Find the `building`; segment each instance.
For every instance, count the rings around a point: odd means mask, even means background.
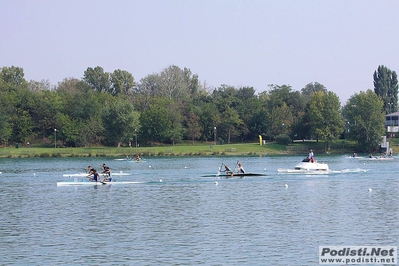
[[[387,132],[398,132],[399,130],[399,112],[393,112],[395,113],[388,114],[384,117],[386,118],[385,123],[385,127],[387,128]]]

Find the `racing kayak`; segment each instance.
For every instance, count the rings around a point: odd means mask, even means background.
[[[144,182],[130,181],[122,181],[118,182],[114,181],[104,182],[96,182],[92,181],[78,180],[79,181],[61,182],[57,182],[57,186],[63,186],[80,185],[78,186],[85,185],[107,185],[116,185],[133,184],[139,184]]]
[[[88,173],[78,173],[74,174],[63,174],[63,177],[83,177],[88,175]],[[129,173],[125,173],[121,171],[119,172],[111,172],[111,176],[123,176],[132,175]]]
[[[254,173],[235,173],[231,174],[221,173],[220,174],[206,175],[201,176],[204,177],[224,177],[228,178],[237,177],[254,176],[266,176],[266,174]]]

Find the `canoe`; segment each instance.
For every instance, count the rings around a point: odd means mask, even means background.
[[[69,186],[74,185],[85,186],[100,185],[116,185],[133,184],[139,184],[144,182],[130,181],[126,181],[114,182],[116,181],[108,182],[98,182],[84,181],[78,180],[80,181],[61,182],[57,182],[57,186]]]
[[[88,173],[77,173],[73,174],[63,174],[63,177],[83,177],[88,175]],[[125,173],[121,171],[119,172],[111,172],[111,176],[123,176],[132,175],[129,173]]]
[[[222,174],[205,175],[201,176],[204,177],[223,177],[228,178],[237,177],[254,176],[266,176],[265,174],[255,173],[242,173],[238,174],[238,173],[229,174],[221,173]]]

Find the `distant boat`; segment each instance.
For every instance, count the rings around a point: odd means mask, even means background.
[[[115,159],[113,160],[122,161],[136,162],[138,163],[142,162],[146,162],[147,161],[141,158],[137,159],[136,158],[132,158],[126,157],[128,158],[123,158]]]

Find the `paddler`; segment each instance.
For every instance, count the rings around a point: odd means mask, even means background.
[[[100,177],[98,173],[95,169],[91,168],[91,172],[89,173],[88,177],[90,177],[90,181],[98,182],[100,181]]]
[[[230,168],[230,167],[223,163],[221,164],[224,166],[224,170],[220,171],[223,172],[227,172],[225,173],[229,175],[233,173],[233,172]]]
[[[245,172],[245,171],[241,163],[239,161],[238,166],[238,174],[244,174]]]
[[[104,181],[103,179],[103,182],[110,181],[112,180],[111,175],[111,171],[109,167],[105,164],[102,165],[104,170],[102,173],[105,175]]]

